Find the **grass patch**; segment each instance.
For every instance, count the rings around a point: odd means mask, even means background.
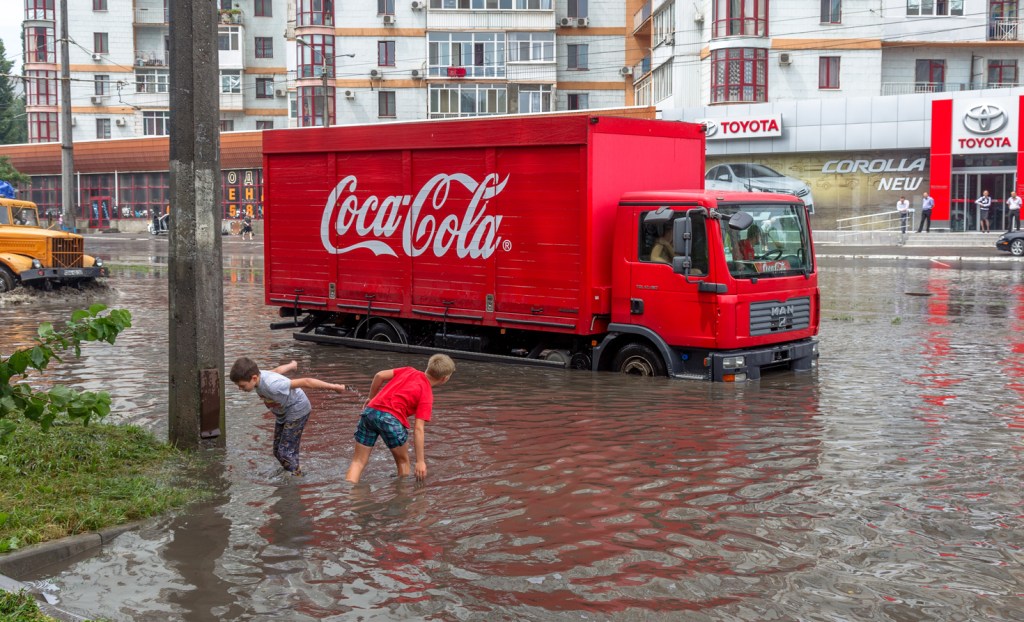
[[[0,444],[0,553],[40,542],[92,531],[157,515],[205,497],[207,493],[198,476],[202,464],[198,455],[183,452],[159,441],[147,431],[135,426],[55,424],[48,433],[41,432],[36,425],[24,421],[4,444]]]
[[[32,595],[25,592],[16,594],[0,590],[0,620],[12,622],[57,622],[56,619],[42,613]]]

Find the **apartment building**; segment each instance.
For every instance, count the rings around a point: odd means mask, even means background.
[[[69,3],[69,58],[73,141],[167,135],[169,131],[169,74],[170,18],[166,0],[75,0]],[[289,13],[285,3],[272,0],[246,0],[245,5],[229,0],[219,0],[218,20],[221,130],[249,130],[288,126],[286,28]],[[60,17],[55,8],[56,0],[25,0],[24,36],[25,45],[26,107],[30,142],[59,142]]]

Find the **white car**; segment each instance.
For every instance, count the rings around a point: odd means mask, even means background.
[[[784,175],[765,165],[753,163],[727,163],[714,166],[705,174],[705,189],[779,193],[795,195],[802,200],[810,212],[814,212],[813,199],[809,185],[804,181]]]

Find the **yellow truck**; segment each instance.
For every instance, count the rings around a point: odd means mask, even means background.
[[[0,198],[0,294],[9,291],[21,284],[49,289],[55,286],[76,285],[110,275],[101,260],[84,254],[84,238],[76,234],[44,228],[40,225],[38,209],[35,203],[20,200]]]

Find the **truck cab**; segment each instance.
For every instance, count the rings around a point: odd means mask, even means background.
[[[594,356],[610,368],[643,375],[664,375],[734,381],[759,378],[763,368],[782,367],[795,370],[808,370],[817,356],[818,296],[816,268],[806,206],[797,197],[762,193],[720,193],[695,191],[630,193],[622,197],[617,215],[615,247],[618,259],[613,265],[613,300],[609,331]],[[662,247],[670,236],[669,260]]]
[[[84,240],[81,235],[42,228],[37,206],[32,202],[0,198],[0,293],[10,291],[20,284],[29,285],[48,289],[56,285],[75,285],[109,275],[101,259],[84,254]]]

